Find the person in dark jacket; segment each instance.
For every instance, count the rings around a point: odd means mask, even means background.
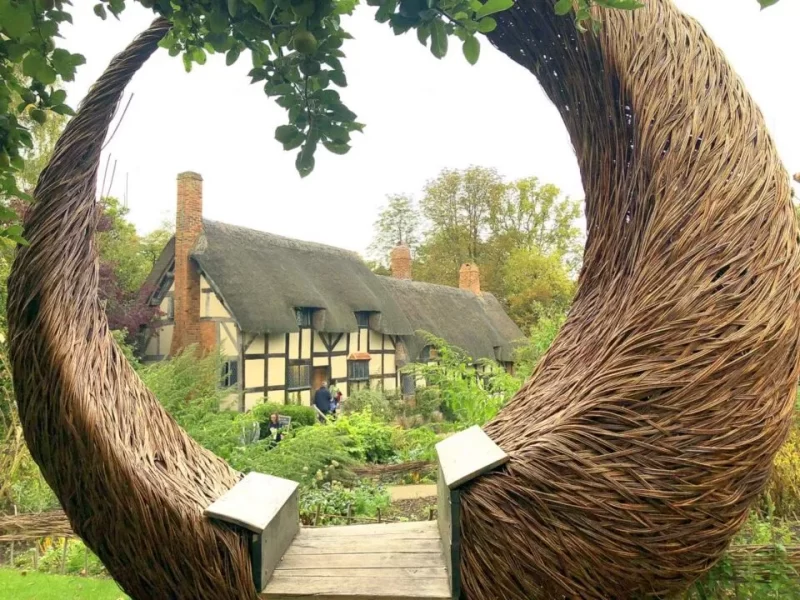
[[[314,396],[314,405],[326,416],[330,413],[331,396],[330,392],[327,388],[327,383],[323,382],[320,387],[316,392]]]

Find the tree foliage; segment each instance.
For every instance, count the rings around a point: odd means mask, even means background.
[[[416,248],[413,269],[413,279],[452,286],[458,285],[459,269],[465,261],[479,264],[482,288],[493,292],[505,303],[512,317],[525,330],[542,317],[563,313],[570,303],[574,290],[574,277],[579,265],[583,242],[578,220],[581,214],[580,203],[563,197],[557,186],[541,183],[535,176],[507,182],[493,169],[473,166],[462,170],[447,169],[427,184],[417,210],[410,201],[402,201],[402,211],[385,208],[376,222],[373,249],[381,248],[382,254],[375,254],[381,265],[386,264],[395,236],[391,234],[412,220],[408,213],[413,210],[424,231]]]
[[[161,251],[173,233],[164,226],[143,237],[138,234],[134,225],[127,219],[128,209],[122,206],[116,198],[103,198],[97,209],[101,212],[98,222],[96,238],[100,260],[99,297],[104,303],[111,330],[125,330],[127,343],[135,343],[139,330],[159,314],[159,309],[148,305],[141,300],[153,290],[143,289],[143,285]]]
[[[375,258],[378,264],[384,264],[391,249],[400,243],[407,245],[413,253],[420,243],[421,227],[421,218],[412,198],[402,195],[390,195],[386,205],[380,210],[378,218],[374,225],[374,237],[369,249],[370,254]]]
[[[224,53],[228,65],[235,63],[244,52],[251,54],[250,82],[263,85],[265,93],[287,111],[287,123],[276,128],[275,137],[286,150],[297,150],[296,167],[303,177],[314,169],[316,147],[320,144],[335,155],[349,152],[352,133],[364,130],[355,113],[344,104],[337,89],[347,87],[347,78],[341,60],[345,55],[341,46],[352,37],[341,27],[341,16],[351,14],[359,0],[101,0],[93,6],[98,18],[117,17],[134,1],[171,21],[173,27],[161,44],[174,56],[181,56],[186,69],[205,63],[209,54]],[[59,89],[59,81],[73,81],[77,69],[86,59],[58,46],[61,25],[72,22],[69,0],[0,0],[0,197],[26,197],[17,184],[17,174],[25,168],[25,151],[34,145],[26,118],[43,125],[52,114],[72,115],[64,89]],[[367,4],[377,8],[375,20],[389,25],[397,36],[414,29],[418,38],[439,59],[447,53],[451,37],[457,38],[467,62],[476,63],[480,53],[479,36],[493,31],[497,25],[493,15],[513,7],[514,0],[367,0]],[[587,22],[597,29],[601,20],[594,7],[634,10],[643,5],[634,0],[554,0],[554,10],[561,15],[572,13],[583,30]],[[17,223],[0,227],[0,236],[21,241],[21,230]],[[757,0],[765,8],[778,0]]]

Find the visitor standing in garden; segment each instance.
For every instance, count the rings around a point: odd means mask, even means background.
[[[320,387],[315,393],[314,398],[314,404],[321,413],[326,416],[330,413],[331,407],[331,394],[327,387],[327,383],[323,381]]]
[[[271,445],[275,445],[282,440],[282,427],[280,423],[278,414],[273,412],[270,416],[270,420],[268,426],[268,430],[271,441]]]

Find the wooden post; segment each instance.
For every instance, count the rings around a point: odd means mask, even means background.
[[[15,564],[15,542],[12,540],[10,543],[10,562],[11,568],[14,568]]]
[[[34,566],[34,570],[38,570],[39,555],[38,540],[34,540],[34,555],[33,560]]]
[[[320,515],[321,509],[321,505],[318,504],[314,520],[314,527],[318,526],[319,522]]]
[[[352,505],[348,502],[347,509],[347,525],[350,525],[352,522]]]
[[[66,570],[66,566],[68,547],[68,543],[69,539],[66,537],[64,537],[63,540],[62,558],[61,565],[61,575],[65,574]]]
[[[381,510],[379,506],[377,509],[377,521],[380,525],[381,521]]]
[[[434,508],[432,507],[430,508],[429,509],[429,521],[433,521],[434,519]]]
[[[84,544],[84,575],[88,577],[88,548],[89,547]]]

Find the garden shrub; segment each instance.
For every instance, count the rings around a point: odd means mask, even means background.
[[[344,416],[336,420],[332,427],[353,441],[350,451],[353,459],[361,462],[378,463],[388,463],[393,461],[396,457],[395,445],[402,434],[400,428],[386,424],[375,417],[369,409],[365,411]]]
[[[316,411],[312,407],[297,405],[285,405],[264,402],[255,406],[251,411],[252,416],[262,425],[262,437],[266,437],[266,428],[269,422],[271,414],[275,413],[292,418],[291,425],[294,430],[299,427],[315,425],[316,421]]]
[[[423,426],[417,428],[405,430],[399,438],[396,451],[400,462],[408,462],[421,460],[432,461],[436,459],[435,444],[442,439],[434,430],[431,426]]]
[[[386,393],[380,390],[366,389],[361,389],[353,392],[342,405],[342,412],[347,415],[362,412],[368,410],[375,416],[387,421],[394,417],[396,410]]]
[[[461,350],[430,334],[424,334],[430,345],[437,349],[438,359],[435,363],[410,365],[403,370],[427,381],[426,393],[437,394],[441,402],[442,410],[452,420],[456,420],[467,426],[482,425],[495,416],[508,399],[519,389],[522,381],[510,375],[499,365],[492,361],[481,361],[479,366],[474,365],[472,359]]]
[[[300,496],[300,513],[301,521],[307,525],[312,524],[318,508],[321,515],[339,515],[340,519],[327,519],[325,524],[337,524],[345,522],[349,506],[351,510],[351,516],[375,516],[378,508],[385,509],[390,505],[390,498],[388,493],[382,486],[364,482],[348,488],[339,481],[331,481],[303,490]]]
[[[343,480],[348,482],[354,478],[348,467],[353,464],[353,453],[354,441],[350,439],[340,430],[331,426],[316,426],[300,428],[275,446],[271,447],[270,440],[262,440],[254,444],[234,448],[230,460],[231,466],[244,472],[255,471],[297,481],[304,485],[310,485],[317,481]]]

